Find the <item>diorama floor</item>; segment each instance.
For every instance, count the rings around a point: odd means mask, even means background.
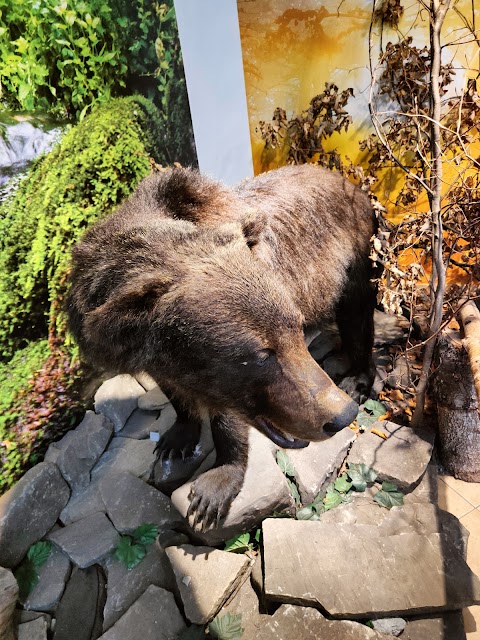
[[[447,475],[441,475],[438,482],[439,500],[439,507],[455,515],[469,532],[467,559],[468,565],[476,574],[480,576],[480,483],[469,483],[459,480]],[[480,640],[480,606],[474,606],[464,610],[465,629],[468,640]]]

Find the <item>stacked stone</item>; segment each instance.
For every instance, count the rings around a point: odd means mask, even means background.
[[[354,494],[351,501],[323,514],[318,522],[269,517],[281,513],[294,515],[295,505],[286,479],[276,463],[276,446],[253,429],[250,434],[250,456],[244,485],[222,525],[204,532],[193,531],[185,520],[191,479],[214,464],[214,452],[208,425],[204,425],[201,442],[189,464],[176,460],[155,470],[151,433],[162,434],[175,422],[175,412],[162,392],[146,377],[118,376],[104,383],[96,395],[95,412],[87,412],[84,422],[49,449],[45,461],[32,468],[0,501],[0,585],[0,637],[41,640],[86,640],[175,639],[192,624],[205,625],[220,613],[242,614],[243,640],[316,638],[372,640],[397,636],[412,640],[461,640],[465,638],[460,609],[480,602],[480,584],[465,562],[467,535],[459,520],[438,508],[436,496],[436,464],[432,463],[433,433],[384,422],[375,426],[384,432],[386,440],[369,430],[360,436],[347,428],[328,440],[288,453],[295,470],[295,481],[305,505],[334,480],[345,463],[364,463],[377,471],[379,479],[393,482],[406,493],[404,505],[387,510],[374,502],[371,490]],[[11,571],[17,569],[32,544],[41,540],[52,541],[52,553],[39,571],[39,582],[18,605],[12,619],[17,590]],[[131,533],[145,522],[157,525],[160,535],[139,564],[130,571],[112,555],[121,534]],[[228,553],[215,547],[235,535],[261,525],[263,533],[261,555]],[[148,483],[154,471],[155,488]],[[372,620],[373,629],[361,623]]]

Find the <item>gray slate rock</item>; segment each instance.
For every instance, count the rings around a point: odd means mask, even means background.
[[[263,524],[265,591],[267,597],[282,601],[294,601],[300,604],[320,606],[334,617],[362,618],[400,616],[463,608],[480,602],[480,581],[471,571],[453,545],[440,534],[421,535],[413,533],[389,536],[379,536],[375,526],[363,525],[324,525],[320,522],[268,519]]]
[[[186,534],[170,529],[162,529],[157,537],[156,541],[160,548],[164,549],[170,546],[177,546],[185,544],[189,544],[190,540]]]
[[[109,418],[113,424],[115,433],[118,433],[124,426],[128,418],[137,407],[139,397],[145,394],[145,389],[131,376],[127,374],[122,374],[108,380],[102,384],[95,395],[95,412],[103,414]]]
[[[115,474],[111,474],[102,479],[99,484],[100,492],[108,515],[117,530],[123,533],[130,533],[143,523],[152,523],[162,527],[173,528],[184,525],[184,520],[166,496],[159,491],[127,472],[122,472]]]
[[[319,442],[312,442],[304,449],[289,450],[288,455],[295,469],[295,476],[303,504],[311,503],[318,494],[329,484],[336,479],[338,471],[342,464],[351,446],[355,441],[356,435],[350,428],[345,428],[331,437]]]
[[[59,550],[52,545],[51,553],[46,562],[37,571],[39,581],[22,604],[25,609],[43,612],[53,612],[58,604],[65,588],[66,583],[70,575],[71,568],[69,558]]]
[[[18,593],[18,585],[12,572],[8,569],[0,567],[0,638],[3,640],[14,640],[13,621],[14,612]]]
[[[101,613],[105,599],[105,582],[102,572],[98,566],[93,566],[86,569],[80,569],[75,572],[67,584],[65,591],[55,615],[56,619],[55,631],[52,640],[91,640],[98,637],[101,633]]]
[[[374,314],[374,333],[375,345],[380,345],[389,344],[397,341],[403,338],[407,334],[409,327],[409,321],[402,316],[396,316],[385,313],[375,309]]]
[[[169,403],[169,399],[167,397],[159,387],[157,385],[138,398],[138,408],[146,410],[159,410],[167,404]]]
[[[75,430],[69,432],[58,442],[50,445],[49,452],[56,449],[58,453],[51,452],[50,456],[55,461],[65,479],[73,490],[79,491],[87,487],[90,481],[90,471],[105,449],[112,435],[113,427],[109,419],[100,414],[96,414],[92,411],[87,411],[83,420]]]
[[[251,567],[249,558],[241,554],[235,554],[208,547],[183,545],[176,547],[169,547],[166,551],[174,572],[178,589],[184,606],[185,615],[194,624],[204,624],[213,619],[220,609],[242,584],[249,575]]]
[[[137,440],[148,439],[150,436],[150,432],[155,431],[155,424],[159,415],[159,411],[149,411],[138,409],[136,409],[128,419],[125,425],[119,434],[119,437],[137,439]]]
[[[98,562],[115,548],[119,540],[119,535],[104,513],[96,513],[90,516],[51,533],[48,538],[62,549],[76,565],[82,568],[87,568]]]
[[[54,464],[50,462],[42,462],[26,472],[17,484],[0,497],[0,566],[12,568],[19,564],[31,545],[39,540],[51,529],[68,500],[70,493],[69,487]]]
[[[62,511],[59,518],[64,525],[68,525],[99,512],[105,513],[105,507],[99,491],[98,480],[90,482],[87,488],[73,493],[65,508]]]
[[[100,458],[97,464],[92,471],[92,481],[93,481],[112,472],[117,472],[126,471],[140,478],[148,479],[154,460],[154,453],[155,443],[149,440],[136,440],[128,438],[114,437],[107,450]]]
[[[260,614],[260,607],[259,600],[251,584],[251,580],[246,580],[234,596],[221,610],[218,615],[221,616],[226,613],[235,614],[241,614],[241,625],[244,630],[244,634],[241,639],[256,638],[261,627],[264,616]]]
[[[420,618],[411,618],[407,619],[407,626],[404,632],[401,636],[402,640],[467,640],[464,624],[464,618],[461,611],[444,612],[443,615]]]
[[[18,635],[16,640],[47,640],[47,631],[48,627],[47,623],[44,618],[40,617],[33,620],[19,625],[17,631]]]
[[[186,626],[175,602],[173,594],[161,588],[151,585],[145,591],[119,620],[105,633],[101,636],[100,640],[132,640],[137,638],[143,640],[176,640]]]
[[[372,425],[389,436],[386,440],[375,435],[369,430],[359,436],[353,445],[348,457],[348,463],[363,463],[375,469],[379,480],[388,480],[397,484],[401,489],[410,490],[415,487],[424,473],[431,459],[433,449],[434,437],[433,431],[422,429],[414,429],[387,421]]]
[[[427,467],[426,471],[420,479],[419,483],[406,495],[404,500],[406,504],[416,502],[421,502],[434,504],[438,504],[438,468],[436,462],[431,461]]]
[[[407,624],[403,618],[386,618],[382,619],[374,620],[372,622],[374,630],[380,632],[378,633],[387,634],[396,637],[400,636],[405,629]]]
[[[242,640],[318,640],[322,639],[329,640],[387,640],[392,637],[371,629],[364,625],[351,621],[336,621],[328,620],[316,609],[287,604],[282,606],[271,616],[262,616],[262,623],[258,635],[242,636]]]
[[[143,560],[134,568],[129,570],[120,562],[113,557],[108,557],[105,563],[105,569],[107,573],[107,599],[104,611],[103,631],[109,629],[129,608],[142,594],[150,584],[173,592],[176,586],[175,579],[171,565],[164,551],[156,545],[152,545]]]
[[[232,504],[225,520],[221,522],[218,528],[212,528],[204,532],[195,531],[195,535],[206,544],[214,545],[226,540],[257,525],[266,517],[276,512],[294,512],[294,503],[287,485],[285,477],[276,463],[275,457],[276,449],[275,445],[267,438],[254,429],[249,429],[249,452],[248,463],[243,486],[239,494]],[[175,491],[172,495],[172,501],[182,515],[186,515],[189,504],[188,496],[190,491],[191,483],[187,483]]]

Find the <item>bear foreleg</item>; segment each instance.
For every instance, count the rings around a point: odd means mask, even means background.
[[[192,456],[199,441],[201,432],[201,421],[197,418],[191,416],[183,407],[180,403],[173,398],[171,403],[177,415],[176,421],[173,425],[161,438],[157,444],[154,451],[156,455],[156,463],[168,459],[183,458]]]
[[[214,467],[202,475],[192,484],[189,496],[190,504],[187,514],[187,520],[193,518],[192,527],[196,529],[198,524],[203,532],[212,525],[218,526],[219,522],[227,516],[231,504],[242,488],[248,459],[248,426],[234,415],[219,415],[212,420],[212,435],[216,450],[216,462]]]
[[[338,386],[352,397],[359,405],[368,399],[375,376],[375,368],[372,355],[374,340],[374,322],[373,317],[376,298],[375,288],[369,279],[369,269],[365,268],[353,273],[343,293],[337,308],[337,322],[342,342],[342,347],[350,362],[350,368]]]

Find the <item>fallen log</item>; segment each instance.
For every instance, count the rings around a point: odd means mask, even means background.
[[[435,355],[435,372],[432,389],[437,411],[441,461],[446,470],[455,477],[470,482],[480,482],[480,424],[479,405],[468,353],[461,333],[447,330],[439,335]]]
[[[460,309],[459,313],[463,327],[465,337],[464,341],[469,358],[472,373],[478,401],[480,402],[480,312],[475,303],[470,300],[465,303]]]

